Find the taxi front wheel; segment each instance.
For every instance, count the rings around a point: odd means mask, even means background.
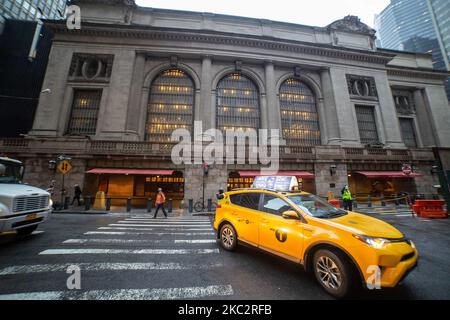
[[[314,262],[314,273],[316,278],[319,283],[328,293],[337,298],[343,298],[349,295],[352,287],[353,279],[352,271],[347,259],[337,252],[325,249],[322,249],[317,251],[314,255],[313,264]]]
[[[235,230],[231,225],[227,223],[222,226],[220,230],[220,238],[221,244],[224,249],[228,251],[233,251],[236,249],[237,243],[237,238]]]

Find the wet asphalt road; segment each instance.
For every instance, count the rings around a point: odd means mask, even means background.
[[[292,263],[247,247],[240,247],[233,253],[223,251],[216,242],[211,223],[208,217],[172,217],[167,220],[141,220],[147,216],[118,214],[99,215],[53,214],[51,219],[30,236],[18,239],[13,235],[0,235],[0,299],[109,299],[113,298],[126,299],[295,299],[332,299],[319,286],[312,277],[304,273],[300,267]],[[450,220],[426,220],[396,213],[371,212],[370,214],[393,224],[407,236],[413,239],[421,255],[419,265],[398,288],[386,290],[365,292],[357,297],[363,299],[450,299]],[[81,290],[67,290],[67,280],[72,274],[65,273],[69,265],[78,265],[81,270]]]

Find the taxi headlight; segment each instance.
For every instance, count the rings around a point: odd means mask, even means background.
[[[353,236],[357,239],[361,241],[374,248],[381,249],[379,248],[383,248],[384,245],[390,242],[390,240],[388,239],[377,237],[373,237],[355,234]]]

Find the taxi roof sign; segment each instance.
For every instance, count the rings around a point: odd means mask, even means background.
[[[298,179],[294,176],[258,176],[254,178],[252,188],[261,189],[267,189],[284,192],[299,191]]]

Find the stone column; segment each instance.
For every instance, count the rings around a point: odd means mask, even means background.
[[[141,93],[143,85],[144,77],[144,71],[146,56],[145,52],[141,51],[136,51],[135,61],[134,64],[128,104],[126,124],[126,140],[139,140],[139,130],[141,111]]]
[[[331,145],[339,145],[341,142],[339,128],[339,124],[338,117],[333,90],[330,72],[329,68],[324,68],[320,70],[320,71],[324,108],[325,124],[322,124],[321,128],[326,127],[327,137],[326,144]]]
[[[215,112],[213,112],[213,107],[211,98],[212,72],[212,61],[211,56],[204,56],[202,60],[201,82],[200,95],[200,103],[197,111],[196,109],[194,115],[196,120],[203,122],[203,130],[211,129],[215,124]]]
[[[261,128],[276,129],[281,129],[281,119],[277,101],[277,95],[275,85],[274,65],[272,61],[267,61],[265,64],[265,84],[266,104],[262,103],[261,106]]]
[[[336,197],[338,197],[342,194],[340,192],[343,186],[348,185],[347,164],[323,163],[315,163],[315,174],[316,194],[323,197],[327,196],[329,191],[333,192]],[[331,176],[330,169],[330,165],[336,165],[336,173]],[[329,185],[335,184],[334,189]]]
[[[430,120],[430,116],[429,111],[424,99],[422,90],[417,88],[414,92],[414,99],[416,110],[416,117],[420,130],[422,143],[424,147],[436,146],[436,142],[433,131],[432,124]]]

